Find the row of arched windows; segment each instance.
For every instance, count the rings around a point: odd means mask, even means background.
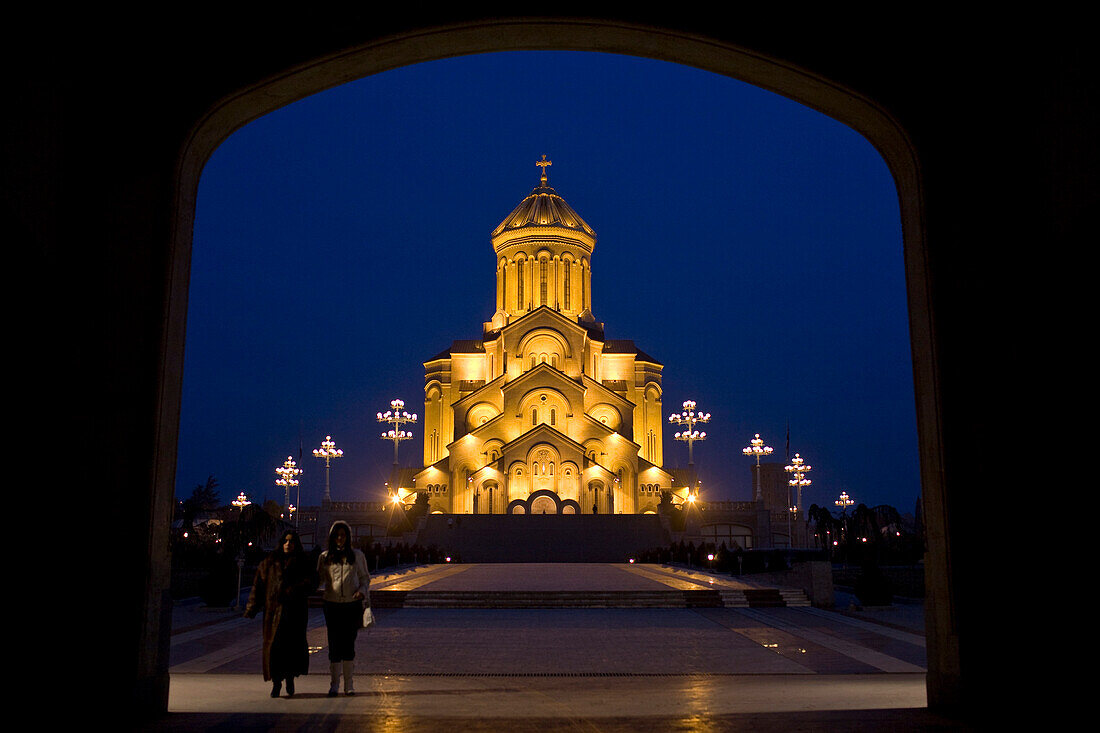
[[[539,424],[539,411],[538,407],[531,407],[531,422],[532,426]],[[551,426],[556,426],[556,408],[552,407],[549,410],[549,417],[547,421]]]
[[[556,353],[549,353],[543,352],[538,354],[534,353],[530,353],[530,367],[532,369],[540,363],[548,363],[555,368],[560,368],[559,355]]]
[[[652,494],[659,494],[661,490],[660,484],[643,484],[639,486],[639,490],[641,493]]]
[[[566,256],[562,259],[561,278],[562,292],[565,309],[574,308],[573,300],[572,269],[575,263],[581,265],[581,297],[580,310],[587,308],[585,285],[585,270],[588,263],[584,260],[576,261]],[[536,307],[550,304],[549,289],[549,279],[550,259],[541,255],[538,259],[538,302],[531,304]],[[515,259],[516,299],[519,309],[525,309],[527,305],[525,289],[525,271],[526,255],[520,255]],[[507,266],[501,268],[501,292],[506,306],[508,288]]]

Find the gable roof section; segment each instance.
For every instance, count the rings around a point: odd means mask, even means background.
[[[485,353],[484,341],[475,339],[463,339],[453,341],[451,346],[422,363],[426,366],[429,363],[449,358],[455,354]]]
[[[571,331],[579,335],[588,335],[589,330],[575,320],[569,318],[548,306],[542,305],[510,322],[500,330],[502,334],[512,335],[515,331],[525,332],[538,327],[539,322],[543,322],[564,333]]]
[[[506,403],[509,395],[517,392],[524,394],[539,387],[556,388],[562,391],[572,392],[583,396],[585,389],[578,381],[546,363],[540,363],[536,367],[525,372],[518,377],[514,378],[501,388]]]
[[[584,374],[582,377],[582,383],[586,391],[586,406],[592,404],[597,404],[601,402],[609,402],[627,409],[633,410],[637,405],[625,397],[610,389],[601,383]]]
[[[540,423],[524,433],[503,445],[501,449],[501,455],[504,456],[522,445],[523,441],[538,442],[547,442],[557,445],[565,445],[573,448],[582,455],[584,454],[584,446],[546,423]]]

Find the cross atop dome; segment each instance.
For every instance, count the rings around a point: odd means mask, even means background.
[[[547,160],[546,154],[542,154],[542,160],[536,162],[536,166],[539,166],[542,170],[540,180],[542,185],[544,186],[548,183],[548,178],[546,170],[547,167],[552,165],[552,161]]]

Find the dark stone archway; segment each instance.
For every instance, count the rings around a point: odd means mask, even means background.
[[[528,497],[513,499],[508,506],[508,514],[580,514],[580,507],[576,501],[571,499],[562,499],[556,492],[549,490],[541,490],[531,493]]]
[[[1082,46],[1069,38],[1036,45],[1040,32],[1017,28],[1017,38],[1029,42],[1028,65],[1016,64],[991,45],[996,34],[911,26],[877,36],[839,24],[800,32],[778,22],[762,30],[705,19],[600,16],[586,18],[490,19],[461,15],[436,20],[412,11],[380,16],[267,18],[222,12],[214,23],[176,18],[171,31],[135,32],[93,23],[69,30],[62,19],[31,25],[25,48],[9,47],[15,99],[4,142],[9,242],[32,256],[32,291],[42,294],[31,346],[44,367],[70,366],[35,411],[41,433],[49,434],[60,415],[74,436],[65,453],[73,469],[51,474],[42,490],[54,500],[65,540],[105,526],[97,550],[111,582],[79,577],[73,596],[97,601],[79,634],[80,658],[96,660],[96,677],[111,681],[103,707],[163,712],[168,686],[168,527],[172,504],[192,221],[199,176],[211,152],[232,132],[266,112],[333,85],[414,62],[492,50],[567,49],[632,54],[687,64],[754,83],[829,114],[863,134],[881,152],[897,182],[905,245],[923,493],[927,533],[929,700],[936,709],[990,710],[1014,666],[998,664],[999,629],[981,615],[1005,586],[988,549],[999,546],[999,521],[982,489],[989,480],[976,456],[993,456],[1028,428],[1005,401],[1006,387],[1030,382],[1017,356],[1044,351],[1043,329],[1028,329],[1027,300],[1037,276],[1025,252],[1070,246],[1090,195],[1076,151],[1087,140]],[[1003,506],[1023,497],[1025,479],[1003,476],[996,490]],[[1001,109],[1021,89],[1032,90],[1027,108]]]

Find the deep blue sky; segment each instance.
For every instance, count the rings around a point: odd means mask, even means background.
[[[673,64],[620,56],[557,51],[481,55],[422,64],[359,80],[280,109],[236,132],[213,154],[201,178],[195,225],[177,478],[181,498],[213,473],[225,502],[243,490],[253,499],[282,498],[273,469],[304,448],[303,505],[320,502],[324,465],[310,453],[328,433],[345,452],[332,471],[334,499],[380,500],[393,455],[374,416],[398,396],[416,413],[423,412],[423,362],[459,338],[479,339],[494,306],[494,260],[488,234],[538,182],[537,158],[547,153],[551,184],[598,233],[593,259],[593,309],[610,339],[629,339],[664,364],[665,413],[691,398],[714,416],[694,454],[709,499],[750,499],[750,462],[740,451],[758,431],[782,459],[788,421],[791,449],[813,466],[803,504],[828,504],[844,489],[858,502],[912,511],[920,490],[899,214],[893,180],[877,151],[851,129],[797,103],[728,78]],[[666,425],[665,466],[687,465],[686,448]],[[403,465],[420,464],[420,426],[400,450]]]

